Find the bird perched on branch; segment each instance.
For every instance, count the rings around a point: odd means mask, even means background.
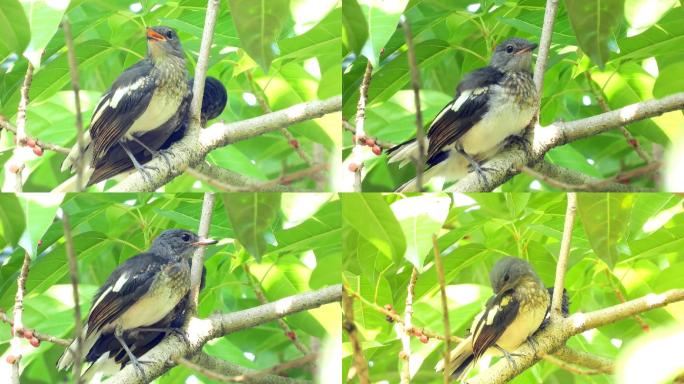
[[[115,269],[93,298],[93,303],[81,336],[83,341],[82,347],[83,355],[87,359],[92,354],[104,353],[113,347],[106,342],[112,337],[120,344],[129,359],[142,375],[142,369],[124,336],[125,332],[134,329],[142,332],[146,327],[155,328],[162,322],[172,323],[176,315],[169,316],[188,293],[190,288],[190,259],[195,250],[199,247],[215,244],[214,240],[202,239],[190,231],[177,229],[166,230],[156,238],[147,252],[134,256]],[[77,339],[64,351],[57,364],[57,368],[64,371],[73,365]]]
[[[114,156],[126,156],[137,169],[146,172],[134,155],[144,149],[153,154],[174,132],[186,113],[190,92],[184,54],[176,32],[168,26],[147,27],[147,54],[145,58],[124,71],[100,100],[94,111],[89,130],[84,136],[84,182],[88,182],[96,168],[102,169],[107,161]],[[79,154],[77,144],[62,164],[62,171],[70,170],[75,173],[75,161]]]
[[[550,303],[550,296],[543,283],[529,264],[520,258],[506,257],[499,260],[490,271],[490,280],[494,295],[486,302],[485,309],[475,316],[470,330],[471,334],[464,339],[451,351],[449,366],[444,367],[444,361],[440,361],[435,368],[438,372],[446,369],[452,372],[452,377],[462,380],[468,373],[471,367],[484,355],[502,355],[514,366],[512,352],[532,336],[540,327],[546,316]]]
[[[429,126],[426,138],[424,158],[425,164],[424,183],[440,177],[444,182],[452,182],[462,178],[471,170],[476,171],[481,177],[486,179],[486,168],[482,167],[481,163],[491,158],[503,148],[508,141],[523,141],[521,137],[535,114],[535,107],[537,96],[531,69],[531,53],[538,45],[519,38],[509,38],[497,46],[488,66],[476,70],[466,75],[458,86],[455,98],[442,109]],[[390,163],[398,162],[401,167],[418,158],[418,144],[414,138],[392,148],[388,151]],[[417,182],[413,179],[399,187],[397,191],[418,191]]]

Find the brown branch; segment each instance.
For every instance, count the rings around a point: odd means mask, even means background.
[[[401,354],[400,359],[402,365],[402,369],[400,373],[401,383],[406,384],[410,383],[410,358],[411,354],[410,343],[411,331],[413,328],[412,323],[413,307],[413,303],[415,295],[415,287],[418,275],[417,268],[413,267],[410,279],[407,288],[407,294],[404,313],[404,328],[401,337],[403,349],[402,350],[403,354]]]
[[[360,384],[370,384],[368,364],[363,354],[363,349],[360,342],[357,328],[354,319],[353,300],[346,285],[343,289],[342,299],[343,313],[343,329],[347,332],[352,348],[352,363],[358,377]]]
[[[416,59],[411,28],[407,18],[403,15],[402,26],[404,31],[407,48],[408,65],[410,70],[411,78],[411,85],[413,89],[414,97],[414,103],[416,111],[416,116],[415,120],[416,126],[416,138],[418,146],[418,156],[414,160],[416,171],[416,176],[415,180],[417,189],[419,192],[423,191],[423,175],[425,163],[425,134],[423,126],[423,120],[420,102],[420,77]]]
[[[295,333],[283,319],[277,319],[277,323],[284,332],[284,335],[290,339],[298,350],[303,354],[306,355],[310,353],[309,348],[302,343],[297,337]],[[248,282],[249,283],[257,298],[262,304],[266,304],[269,302],[264,293],[261,287],[252,274],[248,265],[243,263],[243,268],[246,274]]]
[[[30,329],[24,326],[24,334],[30,332],[30,335],[41,341],[45,341],[48,342],[65,347],[71,344],[72,340],[64,339],[60,338],[37,331],[34,329]],[[14,323],[4,312],[0,311],[0,321],[4,322],[8,324],[13,327]]]
[[[433,239],[433,248],[435,263],[435,268],[437,275],[440,288],[441,299],[445,340],[444,347],[444,366],[446,367],[450,366],[450,353],[451,349],[450,340],[450,326],[445,282],[444,271],[438,244],[437,235],[433,234],[432,241]],[[449,384],[451,377],[451,372],[445,368],[443,371],[443,378],[444,384]]]
[[[198,247],[193,254],[191,269],[191,280],[190,290],[191,296],[189,314],[192,316],[196,315],[197,311],[201,281],[202,272],[204,263],[204,259],[205,247]],[[198,231],[198,236],[202,239],[206,239],[208,238],[215,199],[215,194],[207,192],[208,193],[204,193],[203,202]]]
[[[560,185],[567,185],[569,191],[580,190],[584,185],[593,186],[602,182],[602,191],[621,192],[650,192],[654,191],[653,189],[615,182],[611,183],[607,180],[595,178],[574,170],[567,169],[544,160],[535,164],[532,172],[525,172],[555,187],[552,183],[556,182]]]
[[[259,371],[251,369],[208,355],[203,352],[199,352],[192,357],[191,362],[196,365],[190,365],[183,362],[181,363],[201,373],[210,378],[212,374],[219,375],[212,379],[219,381],[222,379],[247,378],[244,382],[264,384],[311,384],[312,381],[296,379],[280,376],[268,374],[263,371]],[[259,375],[259,378],[250,375]]]
[[[533,76],[539,101],[541,100],[544,77],[545,70],[549,55],[554,23],[558,5],[558,0],[547,0],[546,5],[537,59]]]
[[[70,23],[65,17],[62,23],[62,27],[67,48],[67,54],[72,87],[74,94],[74,98],[76,114],[77,144],[78,154],[74,162],[76,169],[76,187],[79,192],[84,190],[83,176],[85,165],[83,159],[84,139],[83,134],[84,134],[79,91],[80,92],[78,68],[75,54],[75,50]],[[80,373],[80,370],[75,371]]]
[[[58,145],[46,142],[40,140],[26,135],[26,142],[34,141],[37,146],[43,149],[51,150],[52,151],[63,154],[69,154],[70,150],[68,148],[62,147]],[[4,117],[0,116],[0,127],[12,133],[16,136],[17,134],[17,128],[10,124]]]
[[[563,360],[552,355],[546,355],[543,359],[571,373],[578,375],[593,375],[602,374],[606,373],[596,369],[592,369],[580,368],[568,363]]]
[[[20,343],[24,332],[23,323],[23,301],[25,293],[25,286],[31,260],[28,252],[25,252],[23,263],[17,281],[17,290],[15,298],[13,317],[13,336],[10,342],[11,346],[11,354],[15,359],[11,369],[11,377],[12,383],[18,384],[20,375],[19,368],[19,363],[21,359],[21,347]]]
[[[22,147],[27,144],[26,125],[26,110],[29,103],[29,92],[32,81],[34,68],[31,62],[29,60],[26,72],[20,92],[20,100],[17,112],[17,123],[16,137],[17,145],[14,151],[13,157],[22,162],[17,167],[15,174],[14,192],[18,193],[22,192],[23,186],[23,171],[25,167],[20,152]]]
[[[74,330],[77,342],[73,357],[74,365],[74,372],[81,372],[81,368],[83,352],[82,339],[82,326],[79,295],[78,290],[79,277],[78,274],[78,263],[76,254],[74,248],[73,239],[68,214],[64,211],[62,217],[66,252],[68,259],[70,276],[72,288],[72,292],[74,303],[74,314],[75,326]],[[81,378],[79,374],[75,375],[75,384],[81,383]]]
[[[611,359],[572,349],[566,346],[562,346],[557,350],[555,351],[554,356],[566,362],[585,367],[606,373],[612,373],[614,369],[614,363]]]
[[[230,170],[222,168],[206,162],[200,162],[194,166],[186,169],[187,173],[202,182],[221,191],[230,192],[234,192],[246,190],[251,191],[287,191],[290,189],[279,184],[266,186],[270,189],[264,189],[263,184],[269,183],[257,179],[241,175]]]
[[[562,316],[561,312],[563,297],[565,276],[567,269],[573,230],[577,207],[577,197],[575,193],[570,192],[566,194],[567,196],[567,203],[564,227],[556,269],[553,297],[551,303],[551,316]]]
[[[631,179],[655,172],[663,165],[659,162],[653,162],[644,166],[629,171],[623,172],[611,178],[603,180],[590,181],[580,184],[575,184],[569,183],[563,180],[557,179],[548,174],[526,166],[522,166],[518,167],[518,171],[540,180],[555,188],[571,191],[604,191],[608,189],[615,189],[614,184],[623,184]]]
[[[366,135],[366,140],[371,139],[376,145],[385,150],[393,148],[395,145],[378,139],[376,138],[371,138],[367,136]],[[357,135],[356,130],[353,125],[346,120],[342,120],[343,129],[347,131],[352,133],[355,137]]]
[[[365,126],[365,112],[368,95],[368,90],[372,75],[372,65],[369,59],[367,64],[359,91],[359,98],[357,106],[357,111],[355,120],[356,132],[356,140],[354,144],[353,153],[355,153],[356,163],[355,176],[353,188],[354,192],[362,192],[362,168],[361,153],[365,144],[366,139]]]

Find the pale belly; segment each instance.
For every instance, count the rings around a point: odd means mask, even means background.
[[[497,344],[502,348],[510,352],[511,351],[517,348],[526,341],[528,337],[532,335],[540,326],[546,314],[546,308],[540,306],[539,309],[528,311],[520,311],[518,314],[518,320],[511,324],[501,336]]]
[[[179,95],[168,96],[168,95],[161,96],[159,93],[155,93],[151,99],[148,107],[138,119],[134,122],[126,133],[126,138],[131,139],[132,134],[139,132],[146,132],[157,128],[166,122],[175,114],[182,99]]]

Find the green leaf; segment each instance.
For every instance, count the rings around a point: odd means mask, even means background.
[[[342,32],[342,39],[343,43],[348,50],[356,54],[360,52],[368,38],[368,27],[362,10],[356,0],[342,0],[342,6],[343,12],[342,23],[343,27]]]
[[[64,196],[63,194],[54,193],[50,194],[36,193],[24,194],[18,196],[21,204],[27,225],[19,241],[19,245],[28,252],[31,258],[35,258],[39,241],[53,222],[58,208]]]
[[[279,212],[281,196],[279,193],[229,193],[221,195],[223,200],[226,211],[234,229],[237,240],[244,246],[247,251],[259,261],[261,260],[261,256],[266,253],[267,243],[267,239],[272,238],[270,227]]]
[[[579,193],[577,207],[580,220],[594,252],[608,265],[612,268],[616,263],[620,253],[625,253],[617,247],[626,241],[626,236],[629,226],[631,210],[636,196],[632,194],[600,193]]]
[[[684,92],[684,76],[681,75],[684,73],[684,63],[674,63],[660,70],[653,89],[653,95],[658,98],[660,98],[675,93]]]
[[[23,9],[18,0],[3,0],[0,4],[0,37],[0,62],[4,60],[10,53],[22,53],[30,41],[31,34],[29,24]]]
[[[271,63],[276,55],[274,48],[277,39],[289,16],[289,0],[263,0],[259,1],[247,0],[229,0],[231,15],[244,49],[250,57],[256,61],[262,68],[267,73]]]
[[[281,40],[278,44],[281,50],[281,55],[278,59],[303,59],[326,54],[329,55],[335,55],[335,58],[339,60],[340,29],[341,8],[335,8],[325,16],[326,17],[311,29],[304,33],[293,37]]]
[[[36,69],[39,68],[44,49],[55,34],[62,20],[69,1],[31,0],[24,0],[22,1],[31,29],[31,40],[24,54]]]
[[[609,44],[616,28],[620,22],[624,5],[624,0],[604,0],[600,1],[566,0],[567,13],[581,49],[588,54],[597,65],[602,68],[609,58]]]
[[[359,0],[359,4],[364,14],[370,37],[366,42],[362,50],[363,55],[370,60],[374,67],[378,66],[380,58],[380,52],[383,48],[396,29],[401,15],[409,1],[407,0],[395,0],[391,1],[377,0]]]
[[[401,226],[387,203],[380,194],[368,193],[349,193],[341,195],[342,207],[343,225],[347,225],[355,230],[388,258],[397,260],[405,255],[406,244]]]
[[[13,246],[16,245],[25,229],[25,223],[24,214],[19,203],[17,196],[13,194],[0,193],[0,236],[8,243]]]
[[[421,272],[427,255],[433,248],[432,236],[438,234],[448,215],[451,200],[448,196],[439,194],[428,194],[420,196],[412,197],[399,200],[391,204],[391,208],[402,229],[406,242],[406,249],[403,257],[410,262]]]

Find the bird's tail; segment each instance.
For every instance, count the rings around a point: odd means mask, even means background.
[[[415,139],[411,139],[393,147],[387,151],[388,155],[388,162],[391,163],[399,162],[399,167],[402,167],[411,162],[418,156],[418,144]],[[425,149],[426,155],[427,153],[427,149]]]
[[[59,193],[68,192],[74,192],[78,191],[76,180],[76,174],[63,182],[52,190],[52,192],[61,192]],[[82,183],[84,184],[84,189],[88,185],[88,181],[89,181],[93,173],[94,169],[90,166],[86,166],[84,170]]]
[[[472,336],[469,336],[463,340],[451,351],[450,356],[449,366],[445,367],[444,360],[440,360],[435,367],[436,372],[440,372],[446,369],[451,372],[451,376],[459,380],[461,380],[466,377],[474,362],[474,357],[472,343]]]
[[[75,173],[74,165],[79,153],[78,142],[72,148],[67,156],[63,162],[61,166],[61,171],[64,172],[68,170]],[[90,135],[90,130],[83,133],[83,146],[84,152],[83,159],[88,165],[90,162],[92,157],[91,154],[92,151],[90,145],[92,139]]]
[[[75,339],[65,350],[62,355],[57,362],[56,366],[58,370],[67,370],[73,365],[74,361],[74,357],[76,352],[77,344],[78,339]],[[81,358],[83,359],[87,354],[99,337],[101,332],[97,332],[86,337],[88,326],[86,323],[82,332],[82,337],[83,343],[82,354]],[[80,375],[80,372],[76,373]]]

